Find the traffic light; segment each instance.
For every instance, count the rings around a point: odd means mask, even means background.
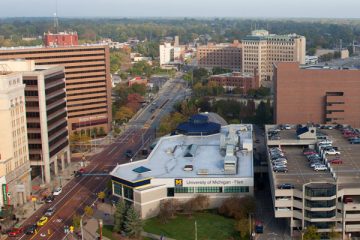
[[[70,226],[70,232],[73,233],[74,231],[74,226]]]

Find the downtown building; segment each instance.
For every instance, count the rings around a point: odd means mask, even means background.
[[[0,59],[19,59],[34,60],[37,66],[44,65],[59,65],[65,67],[67,105],[68,115],[67,119],[69,132],[92,129],[103,130],[106,134],[111,128],[112,117],[111,102],[111,83],[109,59],[110,59],[108,46],[98,45],[69,46],[63,47],[29,47],[7,48],[0,48]],[[55,42],[59,45],[59,40]]]
[[[110,174],[112,179],[112,189],[113,195],[130,204],[140,213],[141,218],[146,219],[156,216],[159,212],[160,205],[163,200],[175,199],[182,203],[187,201],[199,195],[205,195],[209,197],[209,208],[215,208],[220,206],[224,199],[232,197],[253,196],[254,184],[252,125],[245,124],[221,126],[215,123],[209,122],[206,115],[195,115],[186,123],[180,124],[177,129],[178,135],[162,137],[146,159],[116,166]]]
[[[261,85],[267,87],[273,87],[273,64],[279,62],[283,62],[294,61],[305,65],[306,41],[305,37],[295,34],[281,35],[269,34],[269,32],[265,30],[254,30],[252,34],[246,37],[241,40],[242,48],[242,72],[250,74],[257,68],[259,74]]]
[[[0,132],[1,136],[0,141],[0,182],[1,186],[0,201],[0,206],[5,208],[10,205],[15,206],[22,205],[29,200],[31,192],[31,171],[29,157],[26,116],[25,103],[25,96],[24,92],[25,88],[21,73],[17,73],[11,70],[2,64],[0,64]]]
[[[35,65],[34,61],[10,61],[1,61],[0,65],[5,66],[13,71],[22,75],[23,84],[25,84],[25,88],[26,122],[28,150],[28,157],[30,161],[31,169],[31,174],[33,177],[40,176],[44,183],[49,183],[53,176],[58,176],[60,163],[58,163],[61,159],[61,169],[64,170],[66,166],[65,160],[70,164],[70,153],[67,118],[66,94],[65,89],[65,74],[63,66],[57,66]]]
[[[339,69],[308,67],[310,68],[300,68],[299,63],[293,62],[279,63],[275,64],[274,85],[275,101],[274,113],[275,123],[280,124],[304,124],[308,123],[323,124],[348,124],[354,127],[360,128],[360,100],[359,96],[360,88],[360,70]]]
[[[198,67],[205,68],[210,70],[215,67],[219,67],[225,69],[229,69],[233,71],[241,71],[242,67],[242,49],[241,45],[238,41],[234,41],[232,44],[228,43],[214,44],[210,43],[210,44],[198,47],[196,56]],[[253,73],[253,70],[250,72]]]

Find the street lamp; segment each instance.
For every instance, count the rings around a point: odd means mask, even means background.
[[[102,240],[102,234],[103,220],[101,219],[99,219],[99,233],[100,237],[99,235],[100,239],[101,240]]]

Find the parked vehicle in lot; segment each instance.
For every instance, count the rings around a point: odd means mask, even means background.
[[[134,155],[132,151],[133,150],[128,149],[127,151],[126,149],[125,156],[128,158],[132,158]]]
[[[344,196],[343,201],[345,203],[352,203],[353,201],[353,199],[352,198],[348,196]]]
[[[291,130],[291,126],[289,124],[285,124],[284,127],[285,130]]]
[[[340,155],[340,151],[334,150],[336,149],[333,149],[325,151],[325,154],[330,155]]]
[[[351,144],[360,144],[360,139],[353,139],[355,140],[351,140],[350,143]]]
[[[62,190],[62,188],[61,187],[57,187],[53,192],[53,195],[56,196],[61,194]]]
[[[263,231],[264,227],[262,222],[260,221],[256,221],[255,224],[255,233],[259,234],[263,233]]]
[[[306,159],[308,159],[308,161],[315,160],[321,160],[321,157],[317,155],[313,155],[315,156],[310,156]]]
[[[37,228],[37,225],[35,224],[31,225],[30,225],[25,228],[25,234],[30,235],[34,234]]]
[[[287,159],[283,158],[277,158],[279,159],[272,160],[272,163],[280,162],[285,163],[287,163]]]
[[[21,227],[16,227],[12,228],[8,233],[8,236],[11,237],[16,237],[22,234],[24,229]]]
[[[328,161],[332,164],[341,164],[344,162],[340,159],[339,158],[330,160]]]
[[[286,167],[277,167],[279,168],[274,168],[274,172],[279,173],[287,173],[288,172],[288,168]]]
[[[331,144],[334,142],[332,140],[328,139],[324,139],[320,141],[319,144]]]
[[[55,198],[54,195],[50,194],[52,195],[50,195],[45,198],[45,202],[48,203],[52,203],[50,202],[54,201]]]
[[[309,150],[302,153],[306,156],[310,155],[317,154],[317,152],[313,150]]]
[[[41,217],[37,223],[37,226],[41,227],[39,226],[44,226],[48,221],[48,217],[44,216],[42,217]]]
[[[55,208],[54,207],[50,207],[49,210],[48,208],[44,214],[45,216],[50,217],[55,213]]]
[[[326,171],[327,169],[328,168],[324,165],[315,165],[314,170],[317,171]]]
[[[294,185],[289,183],[282,183],[284,184],[280,184],[278,187],[278,189],[294,189]]]
[[[317,167],[315,166],[323,165],[322,162],[318,161],[314,161],[310,163],[310,167],[313,168]]]

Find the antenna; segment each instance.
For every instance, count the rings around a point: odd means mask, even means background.
[[[58,2],[59,1],[55,0],[56,2],[54,17],[54,29],[55,33],[58,33],[58,30],[59,24],[57,15],[58,11]]]

